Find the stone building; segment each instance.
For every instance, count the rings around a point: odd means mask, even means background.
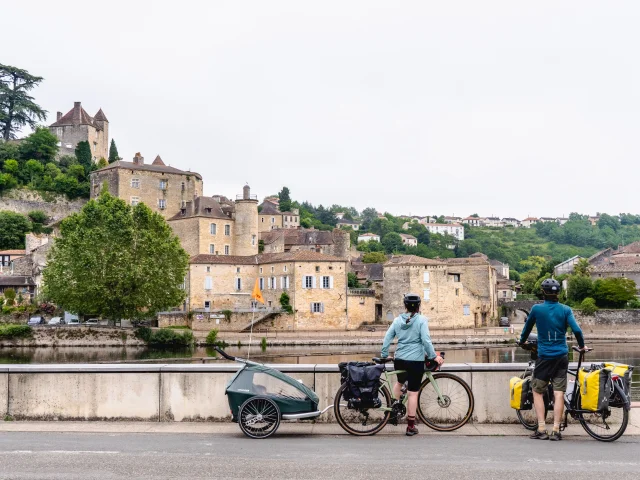
[[[101,108],[92,118],[82,107],[81,102],[74,102],[74,108],[64,115],[60,112],[57,112],[57,118],[55,122],[49,126],[49,130],[59,138],[59,149],[58,156],[71,155],[75,155],[75,149],[78,143],[82,141],[87,141],[90,146],[94,163],[103,158],[108,159],[109,137],[109,122]]]
[[[348,329],[347,290],[347,259],[309,251],[292,252],[244,256],[230,256],[202,254],[191,257],[188,276],[185,284],[188,291],[188,299],[182,309],[203,312],[230,310],[238,312],[251,310],[254,306],[251,294],[257,279],[268,309],[280,309],[280,296],[286,291],[290,298],[290,305],[294,308],[292,329]],[[371,319],[375,315],[371,306]],[[261,304],[255,306],[262,308]]]
[[[620,277],[632,279],[635,282],[638,289],[638,293],[640,296],[640,242],[635,242],[625,246],[622,246],[615,250],[606,249],[589,258],[589,262],[592,267],[591,272],[591,279],[596,280],[602,278]]]
[[[42,285],[42,272],[46,265],[47,257],[49,250],[52,245],[52,237],[45,234],[38,234],[28,233],[25,240],[26,248],[20,251],[21,255],[14,255],[8,265],[0,267],[0,293],[7,288],[14,288],[17,294],[21,294],[25,302],[29,302],[34,299],[38,294]]]
[[[392,257],[384,266],[383,299],[383,310],[387,320],[391,320],[404,311],[403,295],[409,292],[421,295],[423,300],[421,312],[429,318],[430,327],[445,328],[476,327],[491,326],[497,318],[497,273],[485,258],[428,259],[409,255]]]
[[[185,203],[178,213],[168,219],[168,223],[180,240],[183,247],[191,257],[200,254],[245,256],[257,254],[259,246],[258,237],[258,222],[257,199],[251,195],[248,184],[243,190],[243,194],[233,202],[223,196],[205,197],[199,196]]]
[[[111,194],[133,205],[144,203],[152,210],[159,213],[165,218],[171,218],[180,212],[185,206],[187,201],[191,201],[203,194],[203,184],[201,175],[195,172],[185,171],[166,165],[158,155],[151,164],[145,164],[144,158],[137,152],[132,162],[118,161],[91,173],[91,198],[96,198],[105,184]]]
[[[412,235],[406,234],[401,233],[400,236],[402,240],[403,245],[412,246],[414,247],[417,246],[418,242],[416,237]]]
[[[300,224],[299,209],[291,209],[293,211],[281,212],[277,203],[271,199],[266,199],[259,208],[259,232],[266,232],[270,230],[283,228],[287,229],[292,228],[299,228]]]
[[[260,239],[264,244],[264,253],[280,253],[305,250],[313,251],[342,258],[350,258],[350,237],[349,232],[339,229],[335,229],[331,231],[323,231],[310,228],[312,229],[278,229],[260,233]]]

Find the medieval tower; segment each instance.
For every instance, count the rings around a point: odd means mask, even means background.
[[[57,112],[57,120],[49,126],[49,130],[59,138],[59,150],[58,157],[66,155],[74,155],[77,144],[82,141],[88,141],[91,149],[93,161],[96,162],[103,158],[108,159],[109,138],[108,137],[109,123],[105,115],[101,109],[92,117],[83,109],[80,102],[74,102],[74,108],[62,116],[62,112]]]
[[[235,225],[234,248],[234,254],[240,256],[258,255],[258,245],[259,241],[258,234],[258,201],[256,195],[251,195],[249,186],[245,184],[242,195],[237,198],[235,204]]]

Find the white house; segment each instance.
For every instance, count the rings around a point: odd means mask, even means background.
[[[503,218],[502,221],[505,226],[508,226],[517,227],[521,226],[521,222],[518,219],[509,217],[507,218]]]
[[[564,225],[570,219],[563,217],[560,217],[556,218],[556,222],[557,221],[559,225]]]
[[[445,216],[444,219],[445,223],[459,223],[463,220],[462,219],[461,217],[451,216]]]
[[[460,241],[464,240],[464,229],[463,225],[457,223],[447,224],[442,224],[434,223],[425,225],[427,229],[430,233],[434,233],[443,235],[447,234],[455,238]]]
[[[335,215],[338,220],[342,220],[344,217],[345,216],[345,212],[336,212]]]
[[[375,241],[380,242],[380,236],[376,234],[370,233],[365,233],[358,236],[358,242],[364,242]]]
[[[527,228],[529,228],[539,222],[538,218],[532,217],[527,217],[521,222],[521,226]]]
[[[402,239],[403,244],[409,246],[417,246],[418,242],[416,237],[412,235],[406,234],[402,234],[401,232],[400,236]]]
[[[467,217],[461,221],[463,224],[467,224],[471,226],[477,227],[485,225],[484,224],[484,218],[476,217]]]
[[[350,220],[344,219],[342,219],[337,222],[337,226],[338,228],[345,227],[350,227],[355,231],[359,230],[359,226],[361,225],[356,222]]]
[[[504,227],[504,223],[500,218],[496,217],[487,217],[484,221],[484,226],[489,227]]]

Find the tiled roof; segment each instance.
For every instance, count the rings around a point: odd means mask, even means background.
[[[279,211],[278,206],[273,203],[269,201],[264,201],[266,202],[263,202],[261,207],[260,214],[271,215],[280,215],[283,213]]]
[[[412,255],[401,255],[397,256],[393,256],[385,265],[389,266],[396,265],[434,265],[432,266],[441,265],[488,265],[488,261],[483,258],[478,257],[458,258],[436,259],[429,259]]]
[[[617,273],[636,272],[640,272],[640,259],[635,257],[629,257],[617,258],[609,262],[594,266],[591,273]]]
[[[186,202],[184,208],[179,212],[169,219],[169,221],[195,217],[202,217],[222,219],[231,221],[230,217],[226,215],[221,206],[214,198],[201,196],[191,201]]]
[[[615,251],[613,255],[624,254],[640,254],[640,241],[638,241],[619,248]]]
[[[277,229],[261,233],[260,238],[266,244],[270,244],[283,237],[285,245],[330,245],[335,243],[334,240],[333,232],[329,231],[314,230],[308,229]]]
[[[300,251],[280,253],[276,253],[246,256],[219,255],[201,254],[195,256],[190,259],[190,264],[219,264],[242,265],[255,265],[285,262],[346,262],[346,259],[307,250],[300,250]]]
[[[519,220],[515,218],[508,217],[506,218],[501,219],[506,222],[519,222]]]
[[[99,110],[94,117],[94,121],[104,121],[108,122],[108,121],[104,113],[101,108]]]
[[[152,165],[155,165],[166,166],[162,160],[160,156],[161,155],[157,155],[153,162],[152,161]]]
[[[426,227],[435,226],[454,227],[462,227],[462,225],[457,223],[431,223],[427,225],[426,226]]]
[[[359,223],[358,222],[346,219],[342,218],[344,219],[338,220],[337,224],[354,225],[359,225]]]
[[[89,125],[94,127],[99,128],[97,124],[94,122],[94,118],[89,115],[82,107],[80,102],[75,102],[73,108],[54,123],[50,125],[51,127],[62,126],[68,126],[72,125],[76,126],[81,125]]]
[[[528,217],[524,219],[523,222],[526,221],[537,221],[538,219],[534,217]]]
[[[193,175],[202,181],[202,176],[195,172],[181,170],[170,166],[162,165],[157,165],[137,164],[130,162],[119,160],[103,168],[95,171],[98,172],[108,171],[107,170],[120,168],[125,169],[147,171],[184,175]]]
[[[409,234],[400,233],[401,238],[409,240],[416,240],[418,239],[414,236]]]
[[[379,235],[371,233],[363,233],[365,234],[360,234],[359,237],[379,237]]]
[[[26,250],[2,250],[1,252],[0,250],[0,255],[24,255],[26,254]]]
[[[0,286],[6,287],[17,286],[31,286],[35,285],[35,284],[32,278],[27,276],[2,275],[0,276]]]

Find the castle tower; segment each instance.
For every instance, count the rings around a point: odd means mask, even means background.
[[[243,189],[243,194],[238,196],[235,203],[234,254],[240,256],[258,255],[258,201],[256,195],[251,195],[249,186],[245,185]]]
[[[94,117],[94,122],[96,125],[96,158],[98,159],[103,158],[108,159],[109,140],[109,122],[101,108]]]

